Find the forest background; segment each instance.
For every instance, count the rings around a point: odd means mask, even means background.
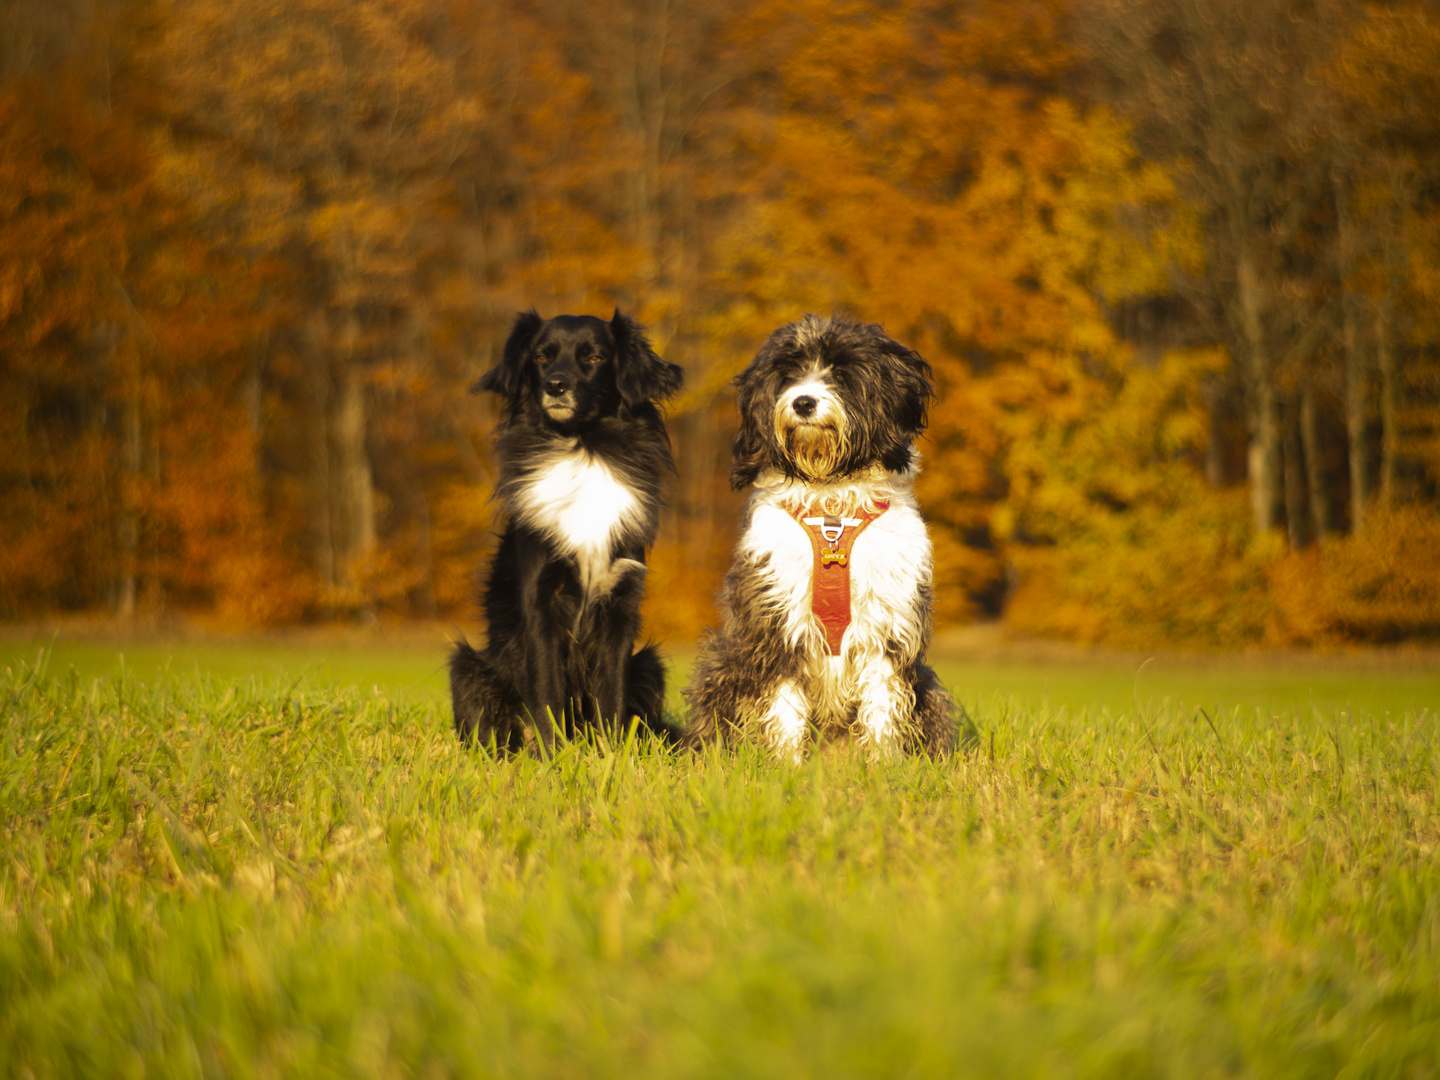
[[[1304,0],[615,0],[7,0],[0,21],[0,619],[102,612],[142,621],[179,615],[220,627],[399,617],[475,619],[474,574],[494,540],[492,403],[466,389],[495,359],[516,310],[636,314],[688,384],[669,412],[680,480],[652,560],[649,632],[687,642],[709,621],[742,501],[725,482],[735,417],[728,383],[773,328],[810,311],[876,320],[932,363],[939,382],[919,488],[937,550],[936,612],[943,622],[999,617],[1016,630],[1121,645],[1335,644],[1440,637],[1440,16],[1434,4]]]

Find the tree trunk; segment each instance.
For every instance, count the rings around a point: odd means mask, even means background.
[[[357,365],[352,364],[341,374],[334,416],[334,444],[343,548],[337,561],[342,584],[349,590],[357,587],[356,575],[361,562],[372,553],[376,545],[375,506],[373,479],[366,444],[367,417],[364,385]]]
[[[416,483],[418,532],[416,546],[416,556],[422,568],[422,577],[416,598],[422,614],[431,619],[436,617],[438,609],[434,577],[432,522],[428,501],[422,484]]]
[[[1265,371],[1255,385],[1254,424],[1255,430],[1251,437],[1248,456],[1248,468],[1251,486],[1252,517],[1255,529],[1260,532],[1268,531],[1278,526],[1278,512],[1280,489],[1280,427],[1277,416],[1277,404],[1275,388],[1270,373]]]
[[[1360,339],[1359,306],[1360,298],[1347,291],[1342,300],[1342,336],[1345,353],[1346,419],[1350,479],[1351,529],[1357,535],[1363,533],[1366,506],[1370,495],[1370,465],[1366,431],[1368,416],[1368,382],[1363,347]]]
[[[1256,532],[1267,532],[1277,526],[1280,489],[1280,428],[1277,415],[1277,401],[1274,373],[1264,337],[1259,280],[1250,255],[1242,250],[1237,260],[1237,284],[1242,327],[1247,353],[1246,359],[1252,397],[1250,442],[1248,453],[1248,471],[1251,488],[1252,519]]]
[[[1311,538],[1306,504],[1307,496],[1307,482],[1300,427],[1300,408],[1294,398],[1285,400],[1283,414],[1284,491],[1287,533],[1292,550],[1299,550],[1309,545]]]
[[[304,436],[310,488],[310,527],[312,562],[319,581],[326,592],[333,590],[337,583],[332,504],[330,456],[330,375],[323,349],[323,333],[316,318],[307,329],[304,360],[309,408]]]
[[[119,560],[116,601],[116,612],[123,618],[131,618],[136,612],[138,589],[139,516],[138,493],[142,463],[142,429],[139,403],[132,395],[123,406],[120,454],[121,475],[120,480],[120,518],[118,530]]]
[[[260,469],[258,462],[259,443],[264,421],[264,368],[269,346],[269,334],[258,336],[252,344],[242,393],[249,428],[255,440],[256,465],[255,471],[258,477]]]
[[[1313,380],[1307,378],[1302,386],[1300,402],[1300,437],[1305,461],[1309,503],[1313,521],[1314,535],[1322,543],[1334,532],[1333,512],[1320,458],[1321,439],[1319,430],[1318,407]]]
[[[1215,490],[1224,487],[1228,480],[1226,464],[1223,413],[1225,405],[1226,383],[1218,377],[1211,377],[1206,379],[1203,391],[1208,415],[1208,435],[1204,458],[1204,474],[1208,485]]]
[[[1397,488],[1398,458],[1398,395],[1396,358],[1391,338],[1391,307],[1388,297],[1377,304],[1375,315],[1375,333],[1376,359],[1379,376],[1379,406],[1382,432],[1380,478],[1380,496],[1387,502],[1395,501],[1399,495]]]

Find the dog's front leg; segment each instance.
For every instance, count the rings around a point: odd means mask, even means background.
[[[547,746],[552,744],[558,727],[563,728],[569,703],[565,678],[567,643],[571,640],[575,611],[575,602],[567,593],[573,590],[572,575],[564,564],[532,554],[525,560],[521,575],[524,648],[525,685],[519,689],[538,736]]]
[[[643,562],[633,558],[618,558],[611,564],[607,593],[589,602],[580,621],[578,639],[585,643],[586,691],[586,717],[597,724],[614,723],[619,730],[630,718],[624,715],[627,673],[634,641],[640,629],[640,610],[647,570]]]
[[[779,684],[774,695],[767,704],[761,720],[767,741],[773,750],[782,758],[797,762],[801,759],[807,721],[810,711],[809,703],[799,683],[791,678]]]
[[[898,748],[914,707],[914,695],[911,687],[897,672],[891,660],[884,655],[876,657],[865,657],[858,665],[856,684],[858,695],[856,719],[864,742],[870,750],[883,756],[891,754]]]

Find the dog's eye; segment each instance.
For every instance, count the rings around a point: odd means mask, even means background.
[[[589,363],[594,364],[602,363],[605,359],[604,353],[596,352],[586,358]]]

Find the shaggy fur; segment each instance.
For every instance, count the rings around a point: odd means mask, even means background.
[[[920,749],[938,755],[952,751],[957,733],[953,703],[923,659],[931,632],[932,553],[913,493],[917,437],[925,426],[932,389],[930,367],[919,355],[889,338],[879,326],[809,316],[776,331],[735,381],[742,426],[733,444],[732,485],[752,489],[733,563],[720,596],[722,627],[706,636],[687,696],[692,714],[685,742],[694,746],[724,735],[755,734],[784,756],[799,757],[810,731],[849,730],[876,752]],[[811,607],[813,552],[806,532],[789,511],[846,516],[890,504],[855,540],[850,559],[851,619],[838,655],[831,655]]]
[[[496,494],[508,519],[482,595],[489,628],[488,644],[480,651],[460,641],[449,662],[456,731],[462,736],[513,750],[588,726],[626,722],[635,715],[663,734],[664,663],[652,645],[631,653],[639,630],[647,551],[654,541],[664,494],[675,473],[667,431],[656,404],[680,389],[682,370],[656,356],[638,323],[617,311],[610,322],[587,316],[559,316],[545,321],[532,310],[517,317],[500,362],[472,387],[472,392],[491,391],[506,400],[496,439],[500,473]]]

